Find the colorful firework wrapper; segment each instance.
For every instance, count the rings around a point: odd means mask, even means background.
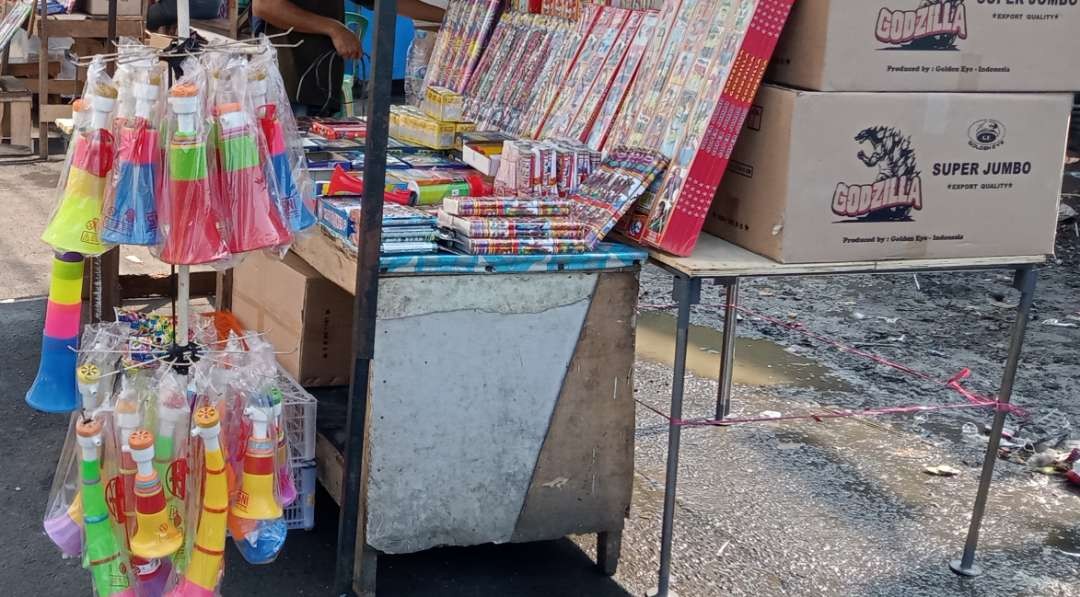
[[[480,255],[503,254],[515,254],[522,255],[541,254],[582,253],[589,249],[585,240],[575,239],[473,239],[465,237],[456,237],[453,241],[454,247],[466,253]]]
[[[443,211],[450,215],[465,216],[501,216],[505,217],[526,216],[565,216],[570,214],[571,206],[570,201],[554,198],[483,197],[485,198],[449,198],[443,201]]]
[[[540,238],[583,239],[585,230],[579,222],[567,217],[458,217],[440,211],[438,215],[439,226],[452,231],[461,236],[474,239],[483,238],[501,239]]]

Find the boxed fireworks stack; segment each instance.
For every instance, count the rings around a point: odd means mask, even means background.
[[[1080,89],[1080,72],[1070,58],[1080,53],[1080,4],[1074,0],[802,0],[795,5],[768,72],[768,79],[806,89],[846,91],[1070,91]]]
[[[433,86],[426,89],[425,96],[420,107],[422,111],[432,118],[438,121],[460,122],[464,120],[463,115],[463,98],[459,93],[443,87]]]
[[[475,124],[467,122],[442,121],[433,118],[415,107],[396,105],[391,107],[390,114],[389,130],[390,136],[405,141],[418,144],[431,149],[450,149],[455,147],[458,135],[475,129]]]
[[[436,219],[433,215],[416,208],[384,202],[383,209],[383,228],[381,252],[387,254],[414,253],[429,253],[438,250],[435,242],[436,230]],[[359,236],[361,199],[353,197],[342,197],[338,198],[319,198],[318,203],[318,217],[321,228],[342,246],[351,251],[356,251],[359,244]]]
[[[434,215],[413,207],[386,203],[383,207],[383,224],[380,250],[382,254],[417,254],[437,252],[436,233],[437,220]],[[350,242],[352,247],[358,247],[360,243],[359,233],[361,210],[355,209],[350,212]]]
[[[464,133],[461,137],[462,146],[461,150],[462,156],[462,161],[482,174],[488,176],[495,176],[498,170],[505,141],[513,138],[503,133],[493,131]]]
[[[769,85],[761,88],[728,166],[728,173],[709,214],[705,230],[783,263],[1046,255],[1053,252],[1066,137],[1072,101],[1068,94],[1025,94],[810,92]]]
[[[626,106],[604,145],[657,148],[671,161],[667,170],[654,184],[627,221],[639,240],[676,255],[688,255],[693,250],[734,144],[793,0],[675,0],[666,3],[658,18],[656,33],[647,47],[637,77],[623,102]]]
[[[480,198],[447,199],[438,214],[439,225],[451,235],[450,247],[471,254],[531,254],[576,253],[585,251],[584,228],[570,217],[571,205],[568,201],[554,197],[484,197]]]
[[[554,145],[544,142],[525,140],[509,140],[504,142],[499,168],[495,180],[495,192],[501,195],[509,195],[525,197],[534,196],[559,196],[557,181],[557,158]]]
[[[388,190],[407,191],[410,195],[410,204],[415,205],[437,205],[448,197],[484,196],[492,193],[490,179],[470,169],[425,169],[413,168],[387,172],[386,183]]]
[[[309,129],[310,133],[317,135],[329,140],[357,140],[362,141],[366,139],[366,121],[361,119],[323,119],[319,118],[312,121]]]

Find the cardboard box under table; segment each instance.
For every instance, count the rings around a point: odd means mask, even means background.
[[[546,540],[571,534],[598,533],[600,566],[613,574],[632,488],[634,413],[632,374],[638,278],[645,252],[621,245],[603,243],[597,253],[551,256],[486,256],[458,255],[382,256],[373,368],[366,427],[361,519],[366,523],[361,537],[377,553],[411,553],[435,547]],[[342,499],[344,391],[319,398],[318,477],[336,501]],[[293,252],[343,289],[353,289],[357,262],[323,235],[312,235],[293,244]],[[374,570],[360,570],[359,579]]]
[[[265,338],[281,352],[278,359],[283,368],[304,386],[329,386],[347,384],[351,365],[351,337],[353,297],[322,276],[303,260],[291,253],[280,261],[254,251],[233,272],[232,310],[245,328],[265,332]]]

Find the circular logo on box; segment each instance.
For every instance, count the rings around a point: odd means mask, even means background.
[[[1001,122],[994,119],[987,118],[978,120],[972,123],[968,129],[969,145],[980,150],[989,150],[998,147],[1003,143],[1006,131],[1004,126]]]

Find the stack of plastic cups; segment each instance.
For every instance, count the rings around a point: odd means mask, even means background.
[[[68,412],[77,408],[79,401],[75,377],[77,358],[77,353],[73,350],[78,344],[81,321],[81,301],[84,267],[83,255],[73,252],[68,252],[54,256],[46,314],[39,368],[35,381],[26,395],[26,402],[35,409],[47,412]]]

